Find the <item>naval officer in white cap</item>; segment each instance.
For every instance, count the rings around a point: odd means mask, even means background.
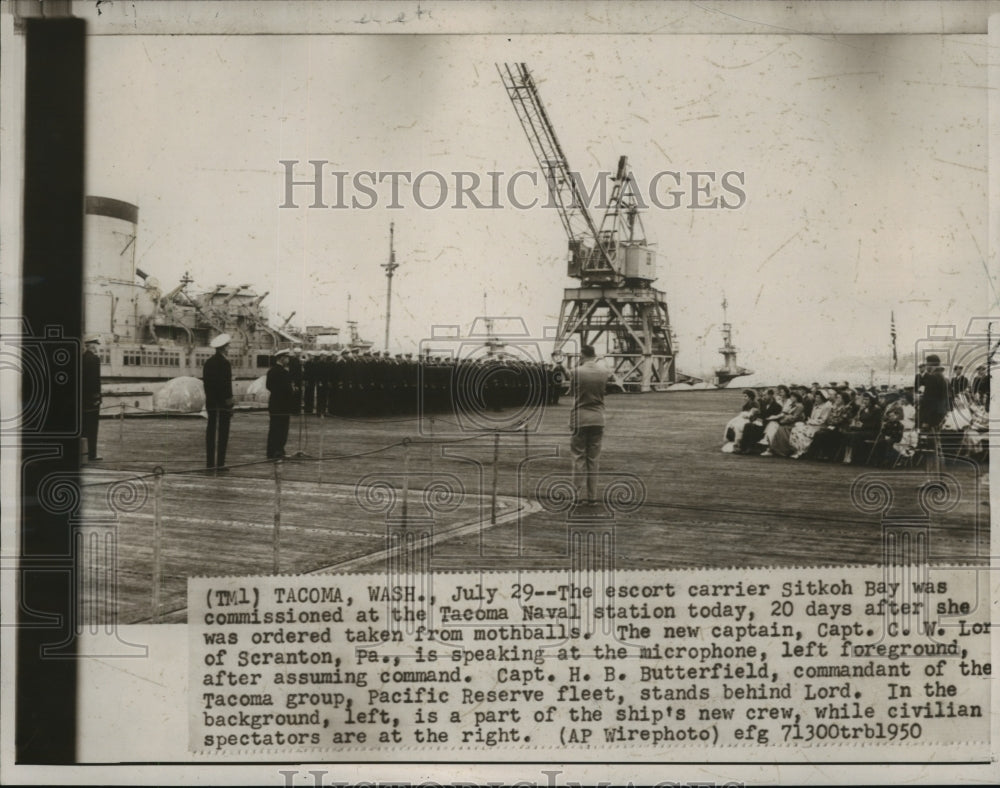
[[[226,470],[225,464],[230,425],[234,403],[231,365],[227,358],[228,348],[231,338],[230,334],[224,333],[214,338],[209,345],[217,352],[206,361],[203,367],[203,378],[208,418],[206,437],[207,467]]]

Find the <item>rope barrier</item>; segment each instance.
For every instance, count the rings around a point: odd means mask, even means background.
[[[285,459],[296,462],[323,462],[329,460],[355,459],[385,452],[400,446],[413,445],[425,445],[429,446],[459,444],[491,436],[503,434],[515,434],[521,430],[504,431],[500,430],[490,430],[467,435],[460,438],[432,438],[420,437],[408,438],[367,451],[345,454],[336,454],[326,455],[321,452],[317,458],[304,453]],[[188,468],[162,471],[163,475],[182,475],[217,470],[200,466]],[[273,462],[270,458],[239,463],[228,464],[226,468],[230,470],[255,466]],[[116,483],[118,481],[98,481],[79,485],[84,488]],[[152,478],[157,474],[154,470],[148,473],[135,475],[129,478],[135,480]],[[131,460],[138,463],[149,462],[162,462],[159,460]],[[528,445],[528,437],[525,433],[525,452],[527,457]],[[110,466],[103,466],[109,470],[119,470]],[[321,430],[321,441],[326,432]]]
[[[464,431],[463,426],[456,421],[440,415],[435,411],[399,418],[388,418],[376,415],[364,416],[350,416],[334,413],[315,414],[303,411],[299,411],[283,415],[300,416],[305,421],[309,417],[331,419],[366,424],[395,424],[417,422],[430,419],[440,423],[446,423]],[[122,401],[115,405],[110,405],[99,408],[100,413],[141,413],[166,418],[181,417],[185,418],[198,417],[205,413],[204,407],[189,411],[147,408]],[[266,404],[255,401],[237,399],[237,403],[244,407],[234,407],[234,412],[249,416],[270,416]],[[449,412],[446,408],[442,413]]]
[[[440,439],[405,438],[396,442],[367,451],[348,454],[324,455],[313,457],[306,455],[284,459],[295,462],[323,462],[329,460],[353,459],[378,454],[402,446],[411,444],[422,445],[457,444],[479,439],[498,433],[498,431],[489,431],[460,438]],[[162,470],[162,475],[183,475],[213,471],[217,469],[199,466],[174,470]],[[225,466],[229,470],[256,466],[274,462],[271,458],[231,464]],[[97,481],[79,485],[80,489],[118,483],[124,480],[109,480],[107,481]],[[128,479],[137,481],[156,477],[155,469],[150,472],[133,475]],[[131,460],[135,462],[160,462],[160,460]],[[120,470],[109,466],[102,466],[110,470]]]
[[[280,537],[281,515],[281,470],[282,462],[280,459],[274,462],[274,478],[275,486],[274,509],[274,525],[272,538],[273,552],[273,563],[272,561],[273,574],[280,574]]]
[[[162,560],[162,529],[161,508],[163,471],[162,467],[158,466],[154,471],[153,562],[152,595],[153,623],[160,623],[160,603]]]

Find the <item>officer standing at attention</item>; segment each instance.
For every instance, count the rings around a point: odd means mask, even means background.
[[[213,339],[209,345],[217,351],[203,365],[203,380],[208,418],[206,434],[207,468],[217,468],[221,470],[228,470],[225,465],[230,425],[234,403],[231,365],[227,357],[231,336],[224,332]]]
[[[279,459],[285,456],[284,450],[289,431],[290,415],[296,410],[295,395],[292,379],[289,370],[290,352],[285,349],[277,352],[266,377],[266,386],[269,393],[268,409],[269,413],[269,427],[266,450],[268,459]]]
[[[101,392],[100,360],[97,351],[100,340],[96,335],[91,335],[85,338],[85,351],[82,358],[82,416],[81,423],[83,436],[87,441],[87,460],[93,462],[103,459],[97,453],[97,445],[100,409],[102,400]]]

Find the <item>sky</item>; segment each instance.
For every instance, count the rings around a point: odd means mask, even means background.
[[[985,36],[630,35],[572,36],[98,36],[88,39],[87,192],[138,204],[137,265],[170,290],[186,270],[206,289],[221,283],[252,284],[279,323],[294,310],[293,324],[336,325],[357,319],[362,336],[383,345],[390,221],[395,229],[391,351],[413,351],[440,326],[458,325],[464,333],[481,314],[522,319],[532,340],[555,327],[564,288],[577,284],[565,272],[566,236],[552,208],[519,209],[501,192],[499,208],[456,207],[454,171],[478,173],[485,184],[475,192],[484,204],[492,203],[487,172],[497,171],[502,190],[516,171],[538,172],[537,164],[496,72],[495,63],[527,62],[570,166],[590,182],[626,154],[641,190],[660,172],[680,172],[685,191],[677,208],[651,206],[642,214],[679,347],[678,369],[698,375],[717,365],[724,294],[741,364],[778,379],[812,379],[837,358],[890,355],[890,314],[894,314],[902,357],[930,324],[965,324],[997,300],[987,272],[987,105]],[[373,201],[350,186],[359,171],[443,172],[448,192],[442,208],[430,209],[441,187],[428,175],[418,191],[402,182],[395,210],[388,179],[378,187],[372,208],[311,208],[312,189],[295,187],[296,208],[285,207],[284,160],[297,161],[296,179],[312,177],[311,160],[326,160],[325,170],[346,172],[345,200]],[[738,172],[745,197],[736,208],[692,209],[691,171],[716,172],[713,196],[737,197],[719,189],[722,173]],[[525,202],[546,196],[523,176],[515,196]],[[335,178],[327,175],[323,201],[335,204]],[[670,177],[660,181],[661,202],[667,206]]]

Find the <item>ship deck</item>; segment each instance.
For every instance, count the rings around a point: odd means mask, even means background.
[[[372,418],[293,418],[288,452],[303,452],[276,465],[263,460],[268,418],[264,412],[237,413],[232,423],[227,474],[204,471],[204,421],[199,418],[102,419],[99,444],[104,460],[83,470],[82,523],[112,540],[113,572],[84,560],[85,597],[95,610],[98,581],[112,584],[119,622],[185,621],[186,578],[201,575],[336,572],[399,570],[570,569],[573,538],[588,534],[610,534],[614,565],[619,568],[822,566],[883,563],[892,529],[918,529],[926,536],[926,560],[932,565],[987,565],[989,541],[989,505],[985,470],[961,459],[945,465],[954,494],[944,503],[919,495],[928,474],[920,468],[882,469],[810,461],[725,454],[720,451],[724,425],[739,408],[739,391],[698,391],[609,398],[599,487],[610,485],[611,501],[591,506],[567,507],[562,496],[568,479],[568,401],[545,409],[537,432],[485,433],[463,430],[452,419]],[[154,563],[157,522],[159,526],[159,616],[153,617]],[[496,451],[496,510],[491,508]]]

